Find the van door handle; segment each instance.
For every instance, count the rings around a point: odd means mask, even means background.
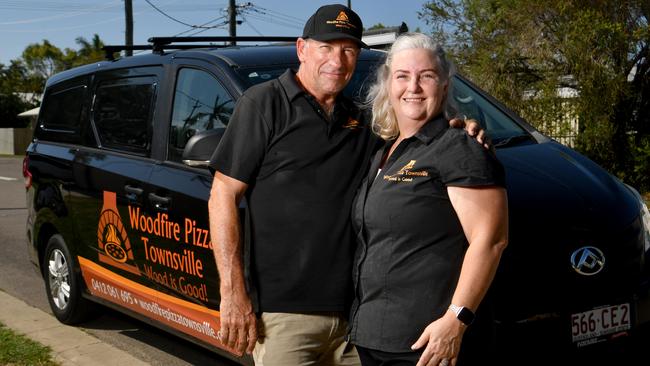
[[[129,201],[137,201],[138,197],[143,193],[143,189],[129,185],[125,185],[124,187],[125,193],[126,191],[126,196]]]
[[[129,194],[130,194],[138,196],[142,194],[143,193],[143,189],[142,188],[134,187],[129,185],[125,185],[124,188],[125,191]]]
[[[156,207],[154,208],[161,210],[166,211],[171,201],[171,198],[167,197],[159,196],[154,193],[149,193],[148,197],[150,202]]]

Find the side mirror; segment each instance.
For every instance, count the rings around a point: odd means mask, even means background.
[[[218,145],[225,131],[225,128],[218,128],[216,129],[202,131],[197,133],[189,139],[183,151],[182,158],[183,164],[193,167],[207,167],[214,151]]]

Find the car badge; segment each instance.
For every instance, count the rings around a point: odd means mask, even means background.
[[[604,268],[605,262],[605,256],[601,250],[592,246],[584,246],[574,251],[571,256],[571,263],[574,270],[581,275],[589,276],[597,274]]]

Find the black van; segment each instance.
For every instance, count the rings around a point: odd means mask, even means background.
[[[250,364],[250,359],[233,354],[218,341],[219,319],[219,279],[210,241],[207,206],[212,177],[205,166],[228,122],[236,100],[247,87],[279,76],[288,67],[297,67],[295,45],[278,45],[221,47],[171,43],[188,39],[153,38],[153,53],[82,66],[49,78],[34,137],[24,160],[28,207],[27,235],[31,257],[43,276],[52,311],[60,321],[69,325],[84,320],[95,302],[126,312],[241,362]],[[524,349],[527,355],[556,356],[568,350],[602,348],[633,336],[650,320],[649,286],[650,214],[638,193],[581,155],[543,135],[465,78],[456,76],[451,93],[463,114],[479,121],[493,139],[499,158],[506,168],[511,222],[510,242],[489,295],[494,299],[497,327],[496,348],[511,356]],[[360,55],[356,74],[345,92],[355,97],[362,93],[369,75],[385,53],[366,49]]]

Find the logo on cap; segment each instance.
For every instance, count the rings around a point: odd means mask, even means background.
[[[356,28],[356,26],[351,23],[348,16],[347,15],[344,11],[340,11],[338,15],[335,20],[326,21],[327,24],[333,24],[337,27],[350,28]]]

